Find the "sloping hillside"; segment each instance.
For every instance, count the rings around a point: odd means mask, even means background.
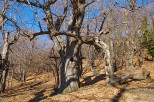
[[[27,78],[27,82],[23,84],[19,83],[16,81],[13,83],[17,85],[16,86],[12,88],[7,90],[6,93],[1,94],[0,101],[1,102],[39,102],[37,101],[44,102],[154,102],[154,62],[150,61],[143,61],[145,62],[142,68],[145,68],[150,71],[151,75],[151,79],[147,80],[139,81],[128,80],[125,84],[114,87],[108,87],[106,86],[104,69],[101,69],[97,75],[95,76],[94,77],[92,72],[85,73],[82,77],[81,80],[81,88],[75,92],[63,95],[61,94],[57,95],[53,95],[54,91],[53,89],[54,85],[54,79],[55,78],[51,77],[52,73],[49,73],[49,79],[47,73],[46,74],[42,74],[37,76],[36,81],[34,76],[29,77]],[[123,70],[121,71],[114,73],[118,75],[125,72]],[[140,68],[135,69],[140,71]]]

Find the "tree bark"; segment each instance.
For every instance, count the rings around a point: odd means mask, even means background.
[[[119,69],[117,69],[116,59],[116,55],[114,50],[114,46],[112,38],[110,42],[111,50],[110,48],[111,53],[111,57],[112,61],[111,59],[112,63],[113,72],[115,72]]]
[[[96,45],[100,47],[101,49],[105,50],[104,55],[104,64],[105,68],[106,78],[107,86],[110,85],[111,85],[111,81],[113,76],[113,70],[111,66],[111,62],[110,53],[109,46],[106,44],[101,40],[98,39],[100,38],[96,38],[95,41]]]
[[[59,77],[59,71],[57,59],[55,59],[55,63],[56,63],[55,67],[57,68],[55,68],[56,72],[55,70],[56,76],[55,75],[56,80],[55,78],[56,84],[56,89],[58,89],[60,81],[59,83],[60,79],[59,80],[60,75]]]
[[[4,92],[6,87],[6,78],[8,73],[8,69],[7,67],[4,71],[3,69],[2,76],[0,86],[0,92]]]
[[[4,36],[4,42],[2,50],[2,55],[1,53],[2,58],[1,71],[0,75],[1,73],[0,78],[0,92],[4,92],[5,90],[6,79],[8,72],[8,66],[7,65],[8,61],[8,57],[9,51],[8,53],[9,46],[8,39],[9,33],[8,30]]]
[[[92,46],[89,47],[90,53],[89,57],[90,56],[91,69],[94,75],[98,74],[97,73],[95,68],[94,57],[94,50]]]
[[[129,40],[128,42],[127,40],[128,53],[128,69],[133,69],[134,67],[133,61],[134,57],[134,52],[133,41]]]
[[[79,50],[81,45],[79,44],[77,44],[79,43],[75,41],[73,42],[72,42],[71,46],[67,47],[66,55],[65,56],[63,60],[62,58],[61,73],[61,83],[59,91],[59,93],[67,93],[78,90],[79,86],[80,86],[79,83],[79,68],[80,70],[79,65],[80,65],[79,62]]]

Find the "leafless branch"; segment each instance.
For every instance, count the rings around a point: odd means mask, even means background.
[[[38,12],[35,12],[31,5],[29,0],[26,1],[29,3],[31,9],[34,13],[37,19],[39,25],[40,31],[42,31],[42,27],[39,20],[37,13]]]
[[[9,43],[9,47],[10,46],[17,42],[20,36],[20,34],[16,34],[14,37],[14,39]],[[18,33],[17,31],[16,33]]]
[[[55,3],[57,0],[50,0],[44,5],[46,6],[50,6],[50,5]]]
[[[36,3],[30,2],[30,5],[41,8],[44,8],[44,6],[40,4]],[[25,0],[17,0],[17,2],[23,3],[29,5],[29,3]]]
[[[33,40],[36,36],[40,35],[49,34],[49,31],[44,31],[38,32],[33,34],[32,36],[23,31],[23,34],[29,38],[31,40]],[[10,18],[8,18],[5,16],[4,16],[7,20],[11,21],[15,26],[17,31],[21,31],[21,29],[17,24],[17,23]]]
[[[32,34],[32,36],[24,32],[23,31],[24,35],[26,35],[30,40],[30,41],[34,39],[36,36],[41,35],[49,34],[49,31],[42,31],[40,32],[39,32]]]
[[[61,17],[59,17],[55,23],[55,27],[57,31],[58,30],[59,31],[62,24],[67,14],[68,6],[68,0],[65,0],[65,2],[63,14]]]
[[[100,28],[99,32],[101,32],[102,29],[104,24],[107,17],[110,12],[111,11],[112,11],[115,5],[118,4],[117,2],[113,5],[112,6],[108,12],[106,13],[104,13],[104,17],[102,22]]]
[[[93,0],[84,5],[84,7],[86,7],[96,1],[97,0]]]

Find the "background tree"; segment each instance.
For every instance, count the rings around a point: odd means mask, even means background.
[[[10,30],[7,30],[6,23],[9,19],[12,19],[10,15],[10,18],[9,18],[5,15],[7,15],[7,11],[8,13],[10,8],[11,9],[12,4],[10,4],[10,2],[6,0],[7,1],[2,2],[1,5],[2,8],[0,8],[1,12],[0,10],[0,28],[3,39],[3,44],[1,53],[1,57],[0,60],[1,58],[0,74],[0,92],[4,92],[5,90],[6,80],[9,68],[9,59],[8,61],[10,46],[12,45],[17,41],[19,37],[19,33],[17,28],[16,27],[16,31],[14,35],[13,39],[9,39],[10,34]]]

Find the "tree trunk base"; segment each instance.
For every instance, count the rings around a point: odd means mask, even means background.
[[[1,72],[0,85],[0,93],[5,91],[6,85],[6,78],[8,73],[8,69],[7,68]]]

